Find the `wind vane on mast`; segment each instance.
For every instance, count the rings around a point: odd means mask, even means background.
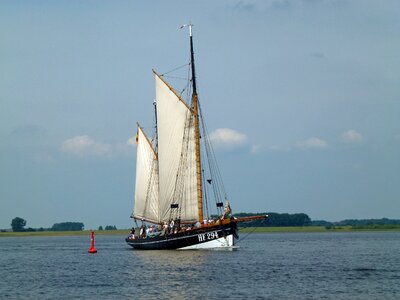
[[[191,38],[192,34],[192,28],[193,24],[189,23],[190,24],[184,24],[180,26],[180,30],[181,29],[185,27],[189,27],[189,34]]]

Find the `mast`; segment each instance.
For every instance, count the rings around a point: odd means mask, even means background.
[[[194,116],[195,140],[196,167],[197,183],[198,210],[199,223],[203,221],[203,213],[202,190],[202,178],[201,169],[200,146],[200,140],[199,123],[198,100],[195,71],[194,56],[193,45],[192,28],[193,24],[188,24],[189,28],[190,40],[191,62],[192,77],[193,91],[192,97]]]
[[[157,154],[158,150],[158,132],[157,115],[157,108],[156,106],[157,104],[155,99],[153,102],[155,114],[155,150]]]

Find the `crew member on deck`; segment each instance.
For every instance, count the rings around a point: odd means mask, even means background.
[[[231,216],[232,211],[230,205],[228,201],[226,201],[224,207],[224,211],[223,218],[221,219],[226,219]]]
[[[135,239],[135,229],[133,226],[132,229],[131,229],[129,238],[131,239]]]

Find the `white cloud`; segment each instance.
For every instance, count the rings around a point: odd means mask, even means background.
[[[364,138],[363,137],[360,133],[353,129],[347,131],[343,133],[342,132],[341,138],[344,142],[349,143],[358,143],[362,142]]]
[[[244,134],[229,128],[220,128],[213,131],[210,135],[210,139],[215,146],[221,148],[232,148],[245,145],[247,142],[247,136]]]
[[[311,137],[311,138],[304,140],[303,140],[296,142],[295,147],[301,149],[324,149],[328,147],[328,143],[324,140],[315,137]]]
[[[131,137],[124,143],[109,144],[96,141],[87,135],[81,135],[65,140],[62,144],[61,150],[66,153],[72,155],[81,157],[88,156],[107,157],[124,156],[128,156],[133,154],[132,146],[136,146],[135,137]]]
[[[112,153],[112,146],[108,144],[97,142],[95,141],[87,135],[80,135],[82,136],[77,136],[70,139],[65,140],[62,145],[62,151],[73,155],[82,156],[90,155],[99,156],[106,156]]]

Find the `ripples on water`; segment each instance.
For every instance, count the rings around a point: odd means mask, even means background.
[[[240,248],[234,251],[140,251],[131,249],[125,244],[123,236],[96,236],[97,255],[89,255],[87,251],[90,245],[90,237],[36,237],[0,238],[0,298],[15,299],[174,299],[215,299],[219,298],[240,299],[250,298],[255,299],[400,299],[400,233],[380,232],[368,233],[309,233],[253,234],[238,244]]]

